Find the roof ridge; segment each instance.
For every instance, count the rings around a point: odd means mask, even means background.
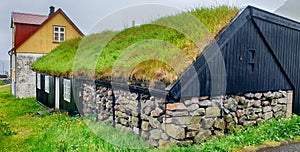
[[[35,14],[31,13],[15,12],[12,13],[15,14],[19,14],[28,15],[35,16],[48,17],[48,15]]]

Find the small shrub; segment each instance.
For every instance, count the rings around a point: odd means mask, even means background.
[[[0,85],[4,85],[4,83],[1,79],[0,81]]]

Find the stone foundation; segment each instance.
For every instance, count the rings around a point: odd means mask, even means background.
[[[110,123],[122,130],[132,132],[146,139],[153,147],[175,145],[188,145],[194,143],[200,143],[209,139],[213,136],[222,136],[234,128],[239,128],[245,126],[250,126],[255,125],[264,120],[268,120],[272,118],[281,117],[288,117],[291,115],[292,95],[292,91],[277,91],[261,93],[248,93],[237,95],[230,95],[211,97],[196,97],[176,103],[169,103],[163,99],[152,97],[145,97],[141,95],[120,90],[113,91],[109,88],[98,86],[97,87],[93,84],[84,84],[83,99],[83,111],[84,115],[96,114],[99,121],[105,121]]]

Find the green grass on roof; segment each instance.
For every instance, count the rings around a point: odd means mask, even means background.
[[[223,6],[218,7],[194,9],[186,13],[182,13],[177,15],[165,17],[148,24],[130,28],[119,32],[108,31],[88,36],[83,39],[79,38],[63,42],[60,46],[56,47],[53,51],[37,60],[31,67],[36,71],[57,76],[61,76],[72,77],[73,75],[85,77],[89,77],[99,79],[111,79],[112,73],[114,77],[128,77],[134,80],[159,80],[165,82],[170,83],[177,79],[180,74],[200,55],[204,47],[225,27],[229,24],[232,19],[238,12],[238,8]]]
[[[62,42],[61,44],[54,49],[48,54],[40,58],[35,62],[32,64],[32,68],[37,72],[46,73],[51,75],[68,77],[72,70],[74,58],[77,51],[79,45],[82,39],[83,38],[80,37],[73,39]]]

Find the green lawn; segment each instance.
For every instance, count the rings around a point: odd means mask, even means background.
[[[38,104],[33,98],[23,99],[17,99],[9,94],[9,87],[0,88],[0,151],[139,151],[137,150],[132,150],[126,147],[140,148],[147,149],[147,147],[144,142],[131,135],[120,132],[105,124],[95,123],[91,122],[88,120],[84,120],[78,117],[70,117],[64,113],[57,113],[52,115],[48,114],[44,114],[37,117],[34,117],[37,112],[41,110],[45,110],[45,108]],[[86,124],[86,123],[90,122],[90,127],[94,127],[96,134],[91,131]],[[113,145],[116,144],[122,145],[120,147]],[[111,139],[105,141],[102,139]],[[110,141],[111,143],[105,142]]]
[[[218,151],[222,152],[240,149],[245,146],[255,145],[259,145],[267,141],[280,141],[284,139],[299,139],[300,131],[300,117],[294,115],[292,119],[288,120],[284,119],[276,119],[264,122],[258,126],[245,128],[241,130],[232,132],[232,134],[219,139],[215,138],[205,143],[188,147],[173,147],[166,149],[157,149],[149,148],[142,140],[131,134],[126,134],[114,129],[108,125],[101,123],[92,121],[92,119],[84,119],[77,117],[70,117],[64,113],[57,113],[52,115],[48,114],[44,114],[37,117],[34,117],[38,110],[45,110],[45,108],[36,103],[35,99],[31,98],[25,99],[17,99],[9,94],[9,87],[2,87],[0,90],[0,151],[86,151],[188,151]],[[95,132],[91,131],[88,126],[92,127]]]

